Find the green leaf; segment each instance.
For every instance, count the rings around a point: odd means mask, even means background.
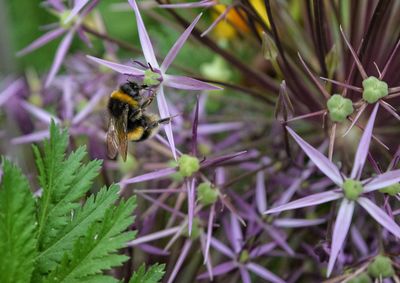
[[[39,174],[38,179],[43,191],[43,193],[39,203],[38,222],[38,237],[40,247],[45,228],[48,227],[47,222],[52,206],[54,205],[56,192],[53,192],[57,189],[63,169],[62,165],[64,158],[64,154],[67,148],[68,140],[67,131],[59,130],[53,120],[50,127],[50,139],[44,141],[44,152],[43,157],[36,146],[34,149],[35,159]]]
[[[2,160],[3,174],[0,187],[0,282],[4,283],[11,282],[29,282],[30,280],[34,265],[34,260],[36,253],[35,226],[36,218],[35,220],[34,200],[27,180],[23,175],[19,168],[11,164],[7,159]]]
[[[132,197],[126,201],[122,201],[116,206],[112,206],[108,208],[103,219],[100,223],[94,221],[85,235],[85,236],[78,239],[75,243],[72,251],[65,254],[61,262],[48,276],[43,282],[85,282],[100,274],[104,271],[120,265],[129,258],[128,257],[117,253],[119,249],[125,247],[126,243],[135,237],[135,232],[124,232],[134,221],[132,214],[136,206],[136,198]]]
[[[132,276],[129,282],[130,283],[159,283],[162,278],[165,272],[165,264],[155,264],[150,267],[146,272],[145,267],[143,263],[139,268]]]
[[[65,251],[71,249],[75,240],[86,233],[92,223],[103,217],[106,209],[116,201],[118,188],[114,188],[108,193],[105,188],[94,201],[93,196],[81,210],[80,200],[89,190],[101,167],[102,162],[97,160],[92,161],[86,164],[81,164],[87,153],[85,147],[80,147],[65,159],[65,152],[67,148],[68,136],[66,131],[59,130],[53,122],[50,127],[50,139],[44,142],[43,156],[41,155],[38,148],[34,147],[36,162],[39,174],[38,179],[44,191],[39,203],[39,230],[37,235],[39,242],[39,252],[36,258],[37,268],[35,275],[49,272],[60,262]]]
[[[112,185],[108,190],[104,187],[95,195],[91,195],[86,201],[84,206],[74,212],[74,216],[71,222],[60,232],[60,236],[54,241],[41,251],[37,258],[38,264],[42,272],[54,269],[58,262],[60,262],[63,256],[64,252],[71,249],[75,240],[86,233],[90,226],[104,217],[107,209],[113,205],[118,198],[119,187],[116,185]]]

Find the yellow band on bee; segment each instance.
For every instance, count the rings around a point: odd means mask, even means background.
[[[133,141],[137,141],[141,139],[144,133],[144,128],[140,126],[137,127],[127,133],[128,137],[128,140]]]
[[[137,101],[127,94],[118,90],[117,91],[113,91],[111,95],[111,98],[117,99],[120,101],[124,102],[128,104],[132,107],[138,107],[139,105],[139,103]]]

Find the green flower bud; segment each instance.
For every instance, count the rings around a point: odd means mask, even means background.
[[[197,193],[198,199],[200,203],[206,206],[207,205],[212,204],[216,202],[218,198],[218,190],[214,188],[212,188],[211,184],[207,182],[206,182],[199,184],[199,186],[197,188]]]
[[[344,193],[345,197],[350,200],[357,200],[359,196],[363,191],[362,183],[359,181],[350,179],[346,179],[342,186]]]
[[[394,271],[390,258],[386,257],[387,256],[378,255],[369,266],[368,269],[368,274],[374,278],[381,278],[379,277],[385,278],[390,277],[394,275]]]
[[[386,82],[380,80],[373,76],[371,76],[362,81],[363,89],[363,99],[369,103],[371,104],[376,102],[380,99],[388,95],[388,86]]]
[[[188,224],[182,232],[183,236],[184,236],[193,240],[198,238],[201,234],[202,230],[201,224],[199,218],[195,217],[194,219],[193,217],[192,230],[190,236],[189,235]]]
[[[243,250],[240,254],[239,258],[239,262],[244,263],[246,263],[249,259],[249,252],[247,250]]]
[[[335,122],[343,122],[347,117],[348,116],[352,114],[354,110],[351,99],[345,98],[338,94],[335,94],[331,96],[327,102],[327,106],[329,113],[330,119]]]
[[[195,157],[189,155],[183,154],[178,160],[179,172],[185,177],[190,177],[193,173],[197,172],[200,168],[200,164],[199,160]]]
[[[400,193],[400,183],[395,183],[397,184],[394,184],[379,190],[381,193],[385,193],[390,195],[393,196],[394,196]]]
[[[364,273],[366,272],[360,274],[356,277],[351,279],[352,280],[347,281],[347,283],[372,283],[372,281],[370,277],[369,277],[367,273]]]
[[[143,83],[144,84],[148,86],[156,86],[160,84],[161,75],[158,73],[154,72],[149,69],[147,69],[146,71],[145,69]]]

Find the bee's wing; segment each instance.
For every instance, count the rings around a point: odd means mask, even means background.
[[[128,112],[129,110],[127,106],[120,118],[116,118],[111,115],[109,127],[107,133],[107,149],[109,158],[114,159],[117,155],[119,151],[124,161],[126,160],[128,143],[127,136],[127,124]]]

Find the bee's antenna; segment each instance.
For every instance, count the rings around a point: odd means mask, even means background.
[[[148,65],[151,71],[154,72],[154,70],[150,63],[148,63]]]

